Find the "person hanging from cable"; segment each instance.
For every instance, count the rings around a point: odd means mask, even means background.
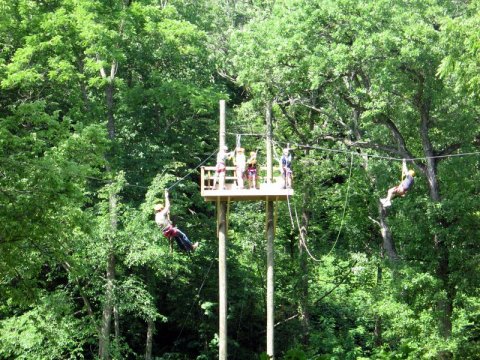
[[[225,188],[226,163],[227,159],[231,159],[233,156],[233,152],[228,152],[228,146],[223,146],[219,151],[217,155],[217,161],[216,165],[215,174],[212,190],[216,190],[215,189],[217,182],[219,183],[219,190],[224,190]]]
[[[292,179],[293,175],[292,166],[292,155],[288,147],[284,149],[283,148],[282,158],[281,156],[280,163],[280,168],[282,175],[282,176],[284,183],[284,188],[287,189],[292,187]]]
[[[402,164],[402,180],[400,184],[396,186],[389,189],[387,193],[387,197],[380,199],[381,203],[382,203],[383,207],[387,207],[391,206],[391,201],[393,197],[398,196],[405,196],[414,183],[414,178],[415,174],[414,170],[408,170],[405,158]]]
[[[248,160],[247,161],[247,176],[249,185],[249,189],[256,189],[257,187],[258,176],[257,157],[257,153],[256,151],[252,151]]]
[[[165,203],[163,204],[159,203],[154,205],[155,219],[156,224],[162,229],[163,235],[171,241],[173,239],[175,240],[179,248],[183,251],[190,252],[195,250],[199,246],[198,242],[192,244],[192,243],[185,234],[172,224],[169,218],[170,207],[170,203],[169,199],[168,190],[165,190]]]
[[[244,178],[246,167],[246,157],[244,152],[244,148],[240,147],[237,147],[236,150],[235,158],[234,160],[236,169],[237,187],[239,189],[244,189]]]

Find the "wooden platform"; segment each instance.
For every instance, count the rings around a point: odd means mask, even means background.
[[[218,183],[215,189],[212,189],[215,172],[215,167],[202,167],[201,172],[201,196],[207,201],[286,201],[288,197],[292,197],[294,193],[293,189],[283,189],[283,180],[281,176],[274,177],[274,183],[264,183],[261,170],[257,187],[257,189],[241,189],[237,188],[236,180],[235,167],[227,167],[225,182],[225,190],[218,189]],[[248,181],[245,180],[245,186],[248,187]]]

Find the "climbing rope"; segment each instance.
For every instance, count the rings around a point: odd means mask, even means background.
[[[335,241],[332,247],[326,256],[329,256],[336,246],[343,227],[350,191],[351,178],[353,165],[353,154],[351,154],[350,162],[349,177],[348,175],[347,190],[343,209],[342,220],[341,218],[340,228]],[[321,260],[314,257],[310,251],[306,243],[299,220],[296,206],[294,203],[294,211],[301,244],[305,249],[310,258],[316,262],[320,262]],[[291,208],[290,204],[289,197],[287,194],[287,203],[289,208],[289,212],[292,225],[294,228],[294,220],[292,216]]]
[[[341,232],[343,227],[346,211],[347,206],[349,198],[351,179],[352,170],[353,164],[353,154],[351,154],[350,168],[347,186],[347,191],[344,205],[342,217],[340,225],[340,228],[335,241],[331,249],[327,254],[326,256],[329,256],[334,249],[338,241]]]

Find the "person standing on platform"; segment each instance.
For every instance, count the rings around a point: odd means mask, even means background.
[[[292,187],[292,179],[293,175],[292,166],[292,156],[287,147],[283,152],[282,156],[280,160],[280,168],[284,182],[284,188],[287,189]]]
[[[232,158],[234,152],[228,153],[228,146],[223,146],[220,150],[217,155],[217,160],[215,172],[214,182],[211,190],[215,190],[217,182],[219,183],[219,190],[224,190],[225,188],[226,165],[226,160]]]
[[[236,151],[235,160],[236,172],[237,184],[237,188],[240,189],[244,189],[244,176],[246,168],[246,157],[244,152],[244,148],[238,147],[237,147]]]
[[[249,189],[256,189],[257,187],[258,174],[257,159],[257,152],[252,151],[248,160],[247,161],[247,176],[249,185]]]

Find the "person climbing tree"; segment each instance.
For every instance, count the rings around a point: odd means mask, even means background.
[[[292,156],[288,148],[284,148],[282,156],[280,160],[280,165],[283,181],[284,179],[284,188],[291,188],[292,184],[292,178],[293,172],[291,167],[292,165]]]
[[[192,243],[185,234],[176,227],[172,225],[172,223],[169,218],[170,204],[169,199],[168,192],[169,191],[165,190],[165,204],[158,203],[154,205],[155,217],[155,221],[158,226],[162,229],[163,235],[169,239],[169,240],[174,239],[181,250],[189,252],[195,250],[198,246],[198,242],[192,244]]]
[[[381,202],[384,207],[388,207],[391,206],[391,199],[395,196],[405,196],[408,190],[413,186],[415,173],[414,170],[408,170],[406,165],[406,161],[403,159],[402,170],[402,179],[401,183],[397,186],[390,188],[387,193],[387,197],[380,199]]]
[[[248,160],[247,161],[247,174],[249,186],[249,189],[256,189],[257,187],[258,172],[257,169],[257,153],[256,151],[252,151]]]

